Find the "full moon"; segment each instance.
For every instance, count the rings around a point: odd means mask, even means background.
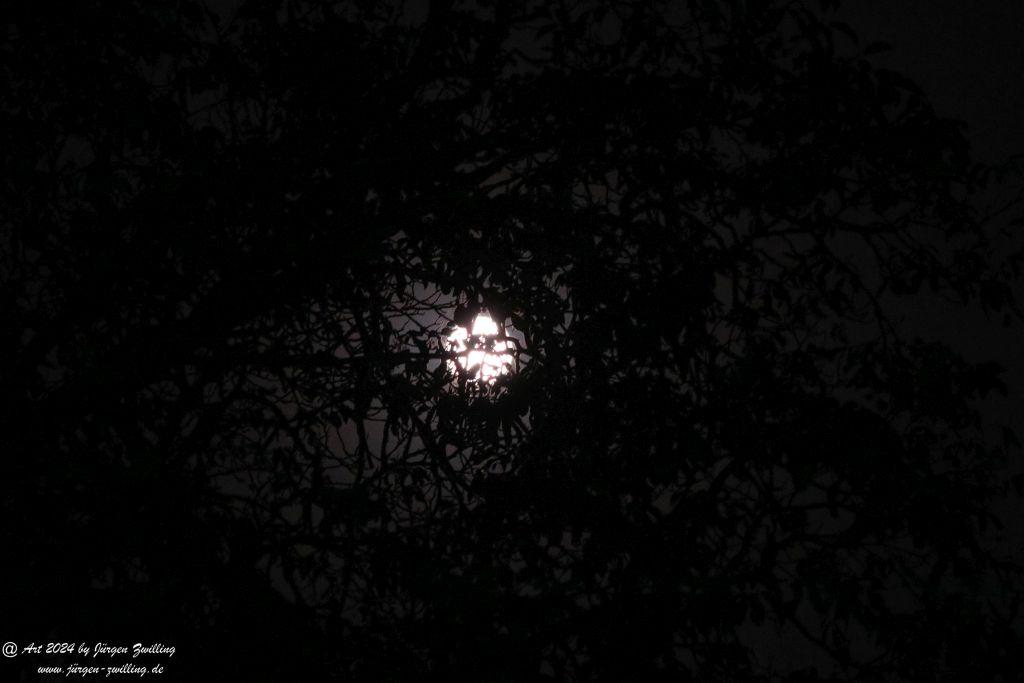
[[[510,372],[514,361],[512,350],[508,338],[504,335],[499,326],[486,311],[482,311],[475,317],[470,328],[456,325],[447,338],[450,350],[454,357],[448,361],[449,368],[453,373],[469,382],[488,385],[493,384],[497,378]]]

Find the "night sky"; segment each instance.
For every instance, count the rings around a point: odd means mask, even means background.
[[[875,55],[877,64],[906,74],[922,88],[940,115],[964,122],[974,156],[986,163],[1000,163],[1024,153],[1024,125],[1019,112],[1024,111],[1024,41],[1019,40],[1024,28],[1024,4],[989,0],[968,5],[947,0],[913,0],[897,3],[865,0],[843,4],[835,17],[849,23],[865,44],[876,40],[888,43],[892,48]],[[934,331],[961,338],[964,351],[994,356],[1006,364],[1016,390],[1017,408],[1021,407],[1024,358],[1024,347],[1014,341],[1013,333],[1000,333],[998,326],[987,326],[980,319],[967,326],[956,324],[944,325],[940,315],[920,321]],[[985,332],[971,333],[976,323]]]
[[[844,3],[836,17],[848,22],[866,43],[876,39],[890,44],[892,48],[875,56],[878,64],[904,73],[916,81],[930,99],[939,114],[964,122],[973,153],[982,161],[997,164],[1024,153],[1024,42],[1024,2],[989,0],[969,4],[946,0],[916,0],[894,3],[875,0]],[[906,319],[924,334],[940,336],[973,360],[993,360],[1004,366],[1007,396],[993,395],[985,406],[987,414],[1010,425],[1024,425],[1024,343],[1019,327],[1005,327],[975,311],[949,306],[933,299],[930,306],[919,306],[905,311]],[[1007,501],[1006,510],[1011,541],[1007,545],[1024,558],[1024,507]],[[1019,460],[1009,468],[1014,473],[1024,472],[1024,464]],[[1024,293],[1021,283],[1014,284],[1018,296]]]
[[[88,648],[39,654],[39,643],[102,647],[105,664],[132,663],[106,646],[150,645],[139,663],[167,665],[144,680],[376,681],[947,680],[973,675],[1013,681],[1024,636],[1024,459],[1014,437],[1024,438],[1024,283],[1005,264],[1024,255],[1022,204],[980,227],[975,216],[1024,193],[1024,122],[1024,2],[934,0],[822,2],[774,3],[527,3],[186,1],[111,7],[84,3],[54,19],[26,3],[7,16],[0,66],[13,97],[0,104],[4,176],[0,228],[0,382],[13,408],[0,416],[5,547],[14,578],[0,586],[0,679],[77,679],[39,666],[96,663]],[[485,310],[526,352],[492,382],[464,376],[447,335]],[[935,114],[907,87],[847,58],[875,40],[892,45],[869,60],[918,84]],[[964,201],[974,162],[1007,171],[1002,180]],[[814,17],[849,23],[860,44],[817,24]],[[947,119],[963,122],[970,161]]]
[[[999,161],[1024,150],[1024,131],[1019,114],[1024,106],[1024,80],[1020,77],[1024,62],[1024,46],[1019,38],[1024,29],[1024,7],[1020,3],[989,0],[968,4],[944,0],[913,0],[897,3],[887,3],[880,0],[863,0],[844,4],[837,15],[847,20],[866,41],[879,40],[890,44],[893,48],[876,56],[878,63],[910,75],[926,92],[939,112],[967,123],[974,153],[984,161]]]

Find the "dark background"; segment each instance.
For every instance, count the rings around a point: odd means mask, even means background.
[[[837,17],[850,23],[864,41],[875,40],[888,42],[892,48],[875,56],[878,63],[911,76],[920,85],[940,113],[963,122],[974,154],[981,160],[998,164],[1024,151],[1024,130],[1019,113],[1024,109],[1024,43],[1018,38],[1024,27],[1024,4],[988,0],[970,6],[945,0],[917,0],[895,3],[868,0],[842,5]],[[1007,396],[993,396],[985,406],[986,414],[1019,426],[1024,412],[1024,350],[1019,329],[1003,327],[974,312],[946,308],[936,301],[930,307],[920,306],[905,312],[909,320],[929,334],[946,339],[969,358],[997,360],[1005,369]],[[1007,500],[1004,514],[1010,520],[1008,545],[1020,558],[1024,545],[1024,509]],[[1020,459],[1008,466],[1013,473],[1022,471]],[[1018,283],[1014,285],[1019,297],[1022,286]]]
[[[83,4],[55,18],[25,2],[5,11],[4,102],[3,361],[4,546],[12,578],[3,585],[2,641],[161,642],[177,646],[168,679],[288,680],[1017,680],[1024,537],[1021,454],[1013,434],[1024,414],[1024,355],[1020,343],[1019,224],[1021,128],[1024,9],[1017,3],[871,2],[809,10],[826,24],[772,29],[765,10],[741,3],[684,3],[705,13],[708,35],[724,35],[723,65],[676,89],[674,57],[646,57],[625,68],[598,45],[531,81],[488,72],[486,18],[444,14],[445,3],[413,3],[381,20],[374,3],[343,3],[337,24],[304,24],[304,2]],[[523,373],[486,398],[440,380],[440,323],[482,298],[524,333],[532,358]],[[824,256],[832,205],[810,211],[848,157],[856,183],[875,188],[858,220],[893,215],[892,192],[937,229],[874,260],[853,240]],[[816,233],[779,272],[769,266],[787,247],[780,235],[759,250],[721,241],[751,216],[780,217]],[[849,267],[866,280],[907,277],[904,290],[881,301],[903,338],[881,345],[849,284]],[[934,113],[898,81],[894,90],[842,61],[876,40],[892,43],[868,59],[918,82]],[[768,89],[773,38],[801,37],[785,95]],[[609,205],[618,163],[633,199],[667,212],[621,222]],[[204,127],[181,106],[218,108],[218,83],[254,108]],[[747,127],[729,128],[747,101],[731,91],[738,82],[767,101]],[[537,2],[555,40],[576,46],[575,24]],[[831,21],[846,21],[860,37],[856,45],[835,27],[836,52],[815,52]],[[520,34],[498,47],[533,55],[546,38]],[[190,43],[212,24],[231,38],[223,50]],[[23,656],[0,664],[26,681],[44,660]],[[628,40],[648,48],[661,18],[652,14]],[[874,118],[873,108],[916,112],[908,123]],[[408,445],[400,457],[374,451],[383,438]],[[451,75],[458,95],[449,103],[432,88]],[[704,129],[740,130],[737,150]],[[480,183],[519,177],[523,184],[486,192]],[[404,307],[411,325],[398,331],[386,316]],[[693,235],[703,223],[723,228],[713,242]],[[581,205],[572,195],[586,175],[593,194]],[[962,202],[958,183],[977,178],[977,193]],[[163,54],[202,65],[178,73]],[[472,181],[461,175],[470,164],[490,164]],[[751,286],[726,306],[730,283]],[[669,189],[678,178],[693,179],[681,196]],[[963,157],[959,129],[979,166]],[[789,332],[813,343],[792,349]],[[598,43],[615,31],[598,21]],[[175,87],[206,92],[175,99]],[[573,59],[608,59],[583,69]]]
[[[899,3],[868,1],[843,4],[836,17],[849,22],[865,42],[875,40],[887,42],[892,48],[874,56],[877,63],[906,74],[917,82],[941,114],[963,122],[975,157],[996,164],[1024,151],[1024,130],[1018,113],[1024,108],[1024,80],[1020,73],[1024,63],[1024,45],[1018,38],[1024,26],[1024,6],[1013,2],[986,1],[970,5],[942,0],[915,0]],[[1024,355],[1016,333],[973,317],[969,325],[958,324],[960,319],[935,310],[919,314],[918,321],[932,332],[954,338],[962,352],[998,358],[1007,368],[1009,384],[1013,387],[1005,411],[1015,410],[1018,419],[1024,394]]]

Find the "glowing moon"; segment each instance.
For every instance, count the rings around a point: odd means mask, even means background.
[[[456,326],[447,337],[450,352],[455,356],[448,362],[449,369],[455,374],[469,382],[492,385],[497,378],[510,372],[514,363],[514,359],[509,341],[501,332],[498,325],[485,310],[476,316],[469,330],[461,326]]]

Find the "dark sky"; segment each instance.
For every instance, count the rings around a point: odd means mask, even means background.
[[[1017,0],[979,0],[971,3],[954,0],[851,0],[842,6],[836,17],[850,24],[865,43],[878,39],[893,45],[890,51],[875,56],[876,63],[908,75],[923,88],[940,115],[964,121],[973,150],[978,160],[994,163],[1024,152],[1024,2]],[[907,317],[929,334],[937,334],[955,344],[972,360],[996,359],[1008,368],[1009,398],[992,406],[1000,418],[1019,423],[1024,411],[1024,347],[1019,343],[1020,331],[987,322],[981,314],[945,309],[939,304],[907,311]],[[1018,286],[1018,294],[1024,296],[1024,290]]]
[[[968,122],[973,150],[981,160],[996,161],[1014,153],[1024,152],[1024,127],[1020,118],[1024,107],[1024,3],[1017,0],[900,0],[857,0],[845,3],[838,15],[866,40],[881,40],[891,44],[894,49],[877,57],[881,64],[908,74],[925,90],[940,113]]]
[[[848,0],[836,16],[851,25],[863,43],[878,39],[893,45],[890,51],[874,56],[878,64],[910,76],[925,91],[940,115],[964,121],[974,154],[978,160],[995,164],[1024,150],[1024,0],[900,0]],[[995,360],[1006,368],[1007,397],[994,397],[984,406],[989,417],[1020,429],[1024,424],[1024,346],[1019,325],[1008,329],[975,311],[959,309],[937,302],[917,302],[905,311],[906,321],[925,336],[936,336],[958,348],[966,357],[974,361]],[[1006,501],[998,507],[1010,522],[1007,532],[1007,548],[1022,557],[1024,545],[1024,523],[1011,523],[1024,518],[1019,502]],[[1012,472],[1024,472],[1024,463],[1017,462],[1010,466]],[[1018,282],[1015,289],[1019,300],[1024,300],[1024,287]]]
[[[979,161],[998,162],[1015,153],[1024,153],[1024,129],[1020,117],[1024,103],[1024,0],[1009,1],[981,0],[848,0],[836,17],[851,24],[864,43],[877,39],[892,44],[892,50],[875,56],[875,63],[907,74],[922,87],[941,115],[967,122],[968,136]],[[995,360],[1007,368],[1008,397],[990,400],[986,407],[989,417],[1020,427],[1024,413],[1024,349],[1019,342],[1019,329],[1007,329],[976,311],[966,310],[936,300],[916,299],[901,308],[909,333],[947,341],[972,361]],[[807,649],[784,641],[763,642],[762,652],[774,652],[798,665],[809,660]],[[1024,546],[1024,530],[1018,525],[1009,529],[1007,544],[1010,549]],[[1005,503],[1000,511],[1008,517],[1021,516],[1014,503]],[[237,3],[222,0],[226,10]],[[1023,300],[1024,288],[1017,289]]]
[[[906,74],[922,88],[940,115],[965,122],[973,153],[980,162],[997,163],[1014,154],[1024,154],[1024,0],[999,1],[995,0],[847,0],[833,18],[848,23],[860,37],[861,46],[876,40],[889,43],[893,48],[872,58],[877,65]],[[1020,327],[1005,328],[997,321],[989,321],[981,312],[953,306],[939,300],[917,297],[899,305],[907,333],[944,340],[973,361],[995,360],[1006,368],[1007,397],[995,396],[984,404],[987,417],[1021,428],[1024,424],[1024,350]],[[1008,499],[997,503],[996,509],[1008,523],[1001,548],[1024,561],[1024,524],[1012,522],[1024,518],[1020,502]],[[772,652],[776,661],[797,665],[816,661],[814,653],[783,636],[776,640],[761,640],[761,653]],[[1011,472],[1024,472],[1024,462],[1011,464]],[[1017,284],[1016,294],[1024,300],[1024,288]]]

